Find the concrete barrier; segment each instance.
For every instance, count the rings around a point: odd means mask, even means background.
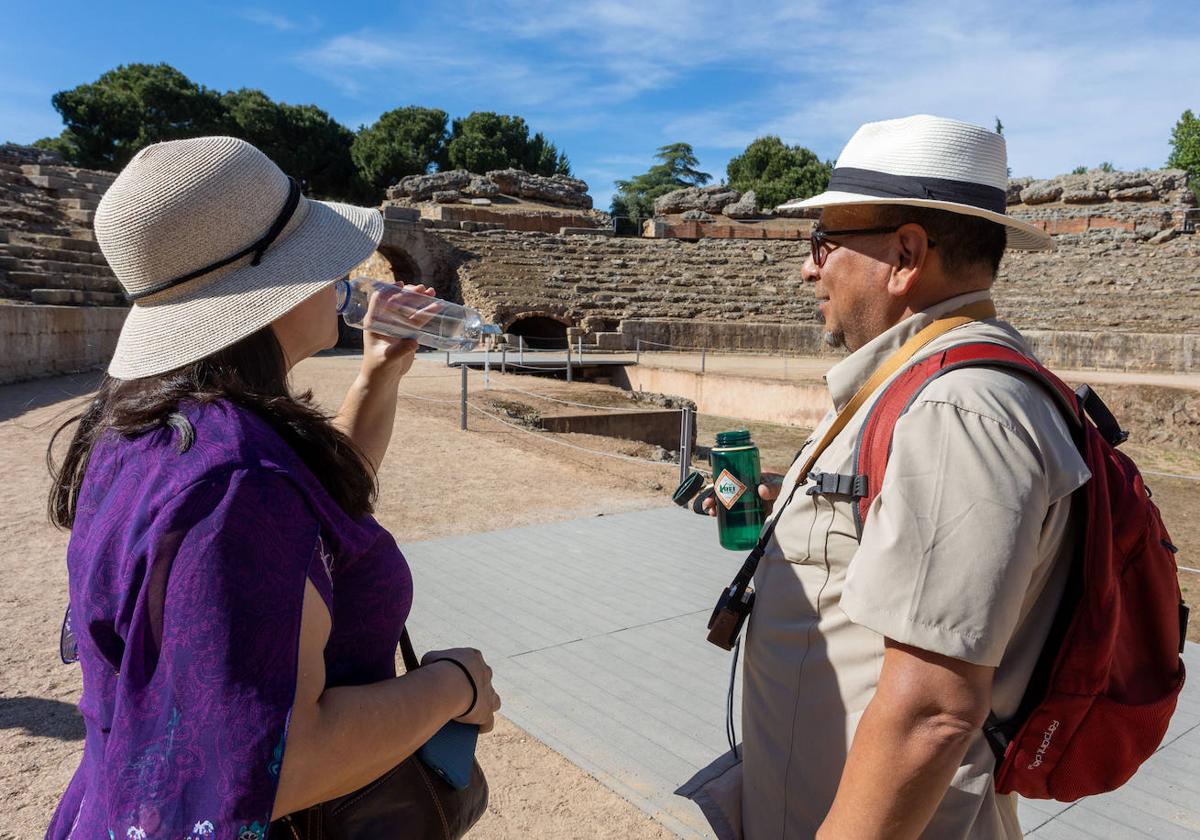
[[[105,365],[111,357],[128,310],[122,307],[85,307],[0,304],[0,384],[94,369]]]
[[[549,432],[591,434],[640,441],[660,446],[669,451],[679,450],[680,428],[680,412],[676,410],[648,410],[643,412],[626,411],[609,414],[580,414],[545,416],[540,421],[543,429]]]
[[[640,338],[643,350],[666,349],[667,345],[679,348],[739,351],[805,356],[845,355],[840,351],[833,351],[824,344],[822,326],[811,323],[777,323],[694,321],[678,319],[628,319],[621,322],[620,333],[606,333],[601,348],[634,350]],[[1146,333],[1021,330],[1043,363],[1055,368],[1187,373],[1200,371],[1200,335],[1189,333]]]
[[[694,401],[699,412],[704,414],[812,428],[818,424],[832,404],[824,381],[790,381],[726,375],[658,367],[636,365],[621,368],[614,378],[614,384],[632,391],[640,390],[678,396]]]

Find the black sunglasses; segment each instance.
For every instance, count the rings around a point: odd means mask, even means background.
[[[859,229],[833,230],[825,230],[814,227],[810,233],[810,249],[813,261],[817,267],[822,267],[828,255],[837,245],[833,238],[843,238],[849,236],[878,235],[897,232],[901,226],[880,227]],[[935,243],[931,240],[927,240],[929,247],[934,247]]]

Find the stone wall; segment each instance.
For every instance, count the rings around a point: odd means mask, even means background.
[[[506,328],[528,312],[544,313],[594,332],[612,331],[622,319],[666,317],[711,320],[812,321],[814,309],[810,296],[802,292],[799,271],[805,251],[792,242],[701,239],[695,243],[680,240],[547,235],[502,231],[474,234],[440,230],[429,232],[454,248],[464,301]]]
[[[612,332],[612,325],[628,319],[683,319],[696,321],[816,324],[818,310],[800,278],[800,267],[807,254],[806,242],[703,239],[699,241],[545,235],[499,231],[476,234],[428,229],[419,235],[449,246],[444,273],[452,268],[466,301],[504,326],[527,310],[549,311],[592,332]],[[1189,334],[1200,333],[1200,236],[1182,235],[1162,244],[1144,243],[1129,235],[1062,236],[1054,252],[1010,252],[1003,264],[995,292],[1001,308],[1022,329],[1053,331]]]
[[[653,239],[488,230],[499,222],[429,220],[415,207],[385,206],[386,232],[379,252],[365,267],[371,274],[434,285],[442,295],[469,303],[506,328],[523,317],[542,316],[586,330],[590,344],[633,347],[637,337],[688,346],[821,353],[819,317],[810,292],[799,277],[807,251],[805,239]],[[1058,365],[1194,370],[1194,338],[1200,334],[1200,235],[1176,235],[1176,218],[1191,198],[1178,173],[1164,173],[1092,173],[1058,179],[1048,187],[1051,201],[1024,194],[1036,185],[1016,183],[1009,210],[1032,220],[1061,225],[1054,252],[1009,252],[995,293],[1002,313],[1021,329],[1048,334],[1041,344]],[[90,224],[98,200],[115,175],[65,167],[28,148],[0,146],[0,297],[27,303],[119,304],[121,291],[94,242]],[[1085,205],[1063,201],[1086,187],[1105,200]]]
[[[4,351],[0,356],[0,384],[95,369],[107,363],[115,348],[126,313],[124,308],[0,304],[0,346]]]
[[[105,190],[115,178],[113,174],[65,166],[55,158],[24,146],[0,145],[0,299],[45,304],[121,305],[125,301],[118,284],[95,243],[92,228],[93,215]]]

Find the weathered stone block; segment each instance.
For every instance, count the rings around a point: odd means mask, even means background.
[[[570,227],[563,227],[559,229],[559,235],[579,235],[601,237],[611,237],[615,234],[612,228],[592,228]]]
[[[466,187],[462,188],[463,195],[485,198],[499,195],[501,191],[498,185],[489,179],[483,176],[474,176]]]
[[[1072,189],[1063,191],[1061,197],[1062,202],[1068,204],[1092,204],[1103,203],[1108,200],[1108,194],[1102,191],[1091,189]]]
[[[1021,177],[1023,178],[1010,179],[1006,191],[1006,204],[1011,205],[1021,203],[1021,192],[1033,183],[1033,179],[1028,177]]]
[[[46,289],[38,288],[30,290],[30,299],[34,304],[49,305],[79,305],[85,303],[84,292],[72,289]]]
[[[407,197],[417,201],[429,200],[435,192],[461,189],[471,182],[473,175],[463,169],[424,175],[417,175],[405,177],[387,190],[388,199]]]
[[[586,209],[592,208],[592,198],[587,194],[588,186],[585,181],[565,175],[541,176],[510,168],[510,169],[488,171],[487,178],[496,185],[502,194],[555,204]]]
[[[698,210],[711,213],[720,213],[726,205],[737,202],[742,198],[741,193],[722,184],[699,187],[684,188],[667,194],[655,200],[654,209],[656,215],[667,215],[685,212],[689,210]]]
[[[757,198],[755,191],[751,190],[743,194],[740,200],[726,205],[723,209],[723,214],[729,218],[738,219],[748,219],[758,217]]]
[[[1034,205],[1055,202],[1062,196],[1063,190],[1061,186],[1048,181],[1041,181],[1033,184],[1020,191],[1021,204]]]
[[[1114,190],[1109,193],[1110,197],[1118,201],[1135,201],[1140,202],[1157,200],[1158,195],[1155,189],[1148,184],[1144,185],[1121,189]]]
[[[439,190],[432,193],[431,197],[433,201],[439,204],[452,204],[458,202],[461,197],[461,192],[451,189],[449,190]]]
[[[418,209],[411,207],[406,207],[397,205],[385,204],[382,208],[383,215],[386,221],[391,221],[415,223],[419,221],[421,217]]]

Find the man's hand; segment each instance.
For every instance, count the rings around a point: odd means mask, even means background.
[[[769,515],[773,509],[774,503],[780,494],[784,476],[776,473],[761,473],[761,482],[758,486],[757,491],[759,496],[763,501],[764,514]],[[711,494],[702,503],[703,510],[708,516],[717,516],[716,501]]]

